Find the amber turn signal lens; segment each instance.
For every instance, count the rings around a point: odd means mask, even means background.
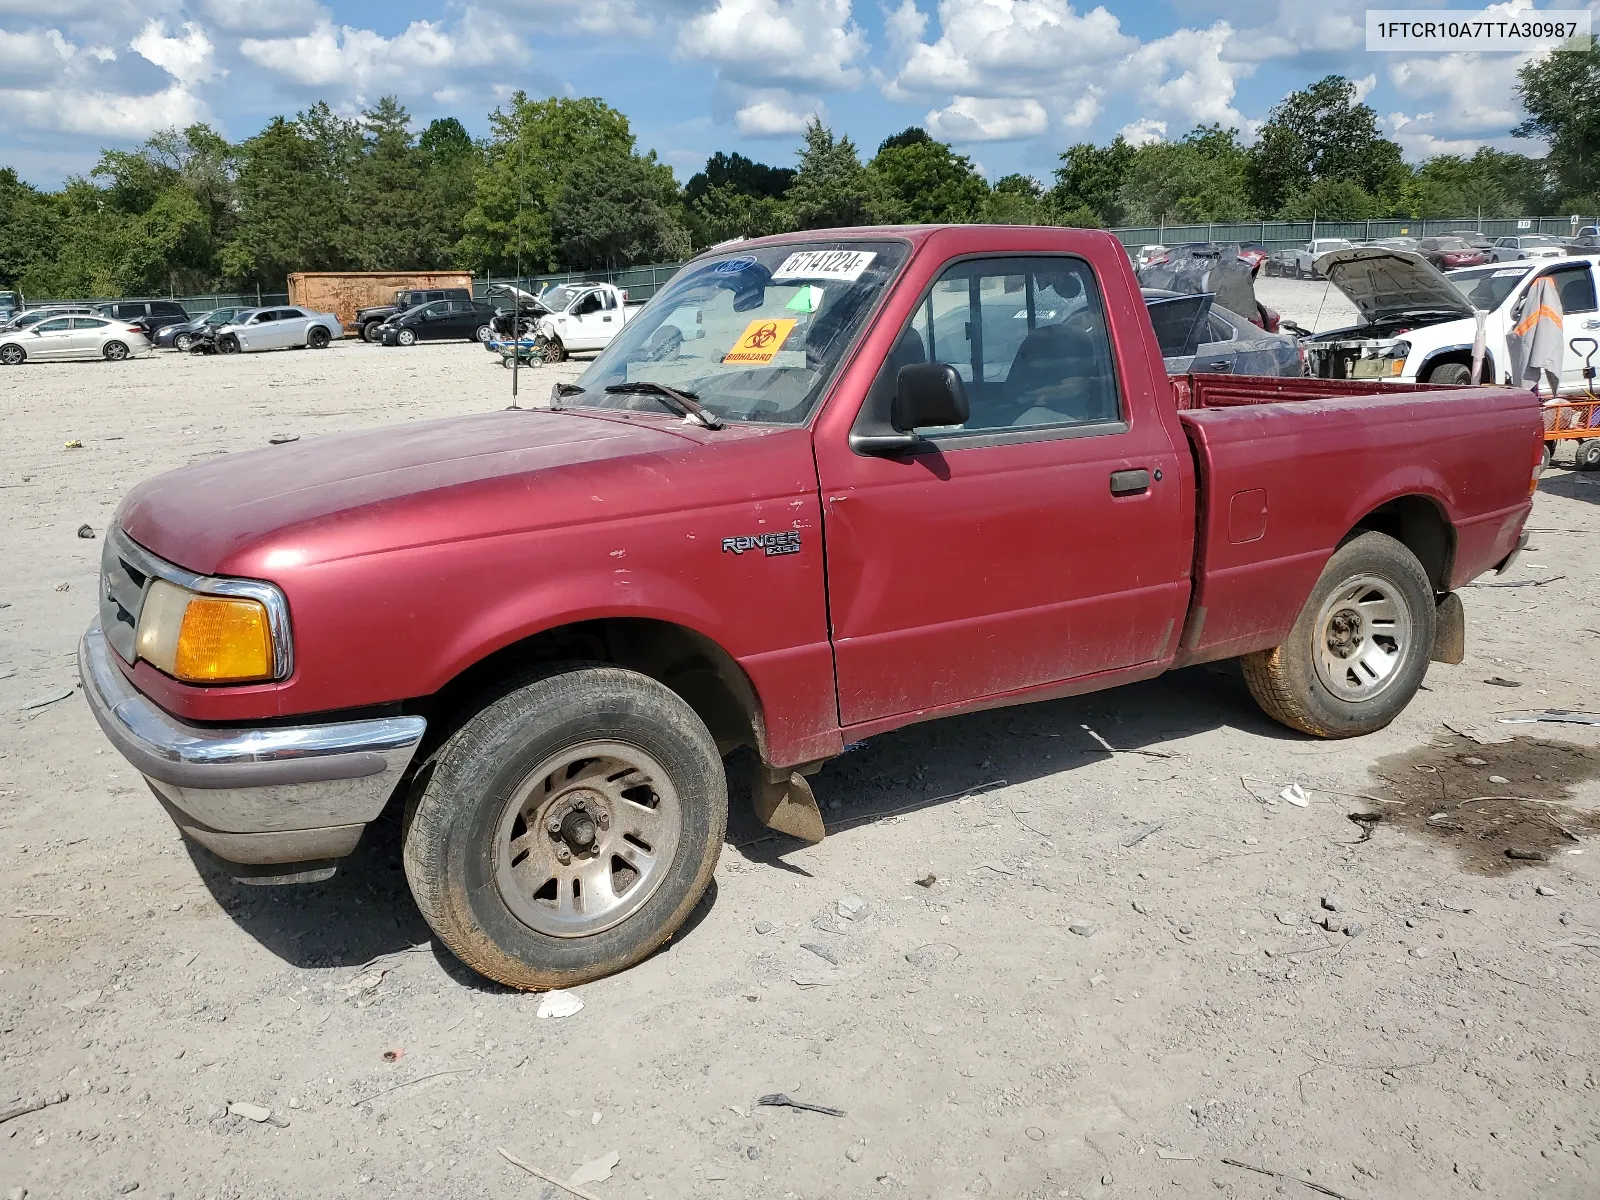
[[[267,609],[255,600],[195,595],[185,609],[177,642],[172,672],[178,679],[191,682],[236,682],[272,679],[274,672],[274,657]]]

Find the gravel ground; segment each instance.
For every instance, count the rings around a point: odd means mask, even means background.
[[[828,765],[815,780],[832,832],[811,849],[766,833],[737,802],[714,890],[671,946],[629,973],[579,989],[585,1009],[564,1019],[536,1019],[539,999],[484,984],[435,946],[404,888],[394,824],[381,825],[333,881],[295,889],[245,889],[196,864],[135,773],[105,744],[72,683],[75,640],[93,616],[98,540],[122,492],[149,474],[268,440],[503,406],[509,377],[477,348],[337,346],[330,351],[32,366],[0,372],[7,449],[0,478],[0,1105],[66,1093],[66,1100],[0,1125],[0,1186],[33,1197],[533,1197],[559,1194],[502,1157],[499,1148],[563,1180],[591,1159],[620,1155],[610,1180],[585,1186],[608,1200],[692,1197],[1252,1197],[1312,1195],[1298,1180],[1353,1200],[1600,1195],[1600,1052],[1593,1037],[1600,972],[1600,729],[1496,724],[1504,709],[1593,708],[1600,485],[1558,469],[1540,487],[1534,551],[1506,578],[1468,591],[1469,660],[1431,671],[1427,689],[1391,729],[1351,743],[1313,743],[1260,716],[1230,665],[1190,670],[1116,692],[942,721],[884,736]],[[1321,286],[1272,280],[1263,298],[1291,315],[1316,307]],[[771,1092],[844,1109],[844,1117],[756,1106]],[[567,367],[530,370],[525,395],[542,396]],[[1271,800],[1291,782],[1310,793],[1306,808]],[[1538,850],[1545,861],[1508,861],[1506,845]]]

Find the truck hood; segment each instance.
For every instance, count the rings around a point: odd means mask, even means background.
[[[419,529],[435,526],[443,511],[458,503],[472,512],[455,525],[462,534],[493,532],[570,519],[565,488],[555,493],[556,476],[582,477],[585,498],[611,498],[608,515],[616,515],[620,493],[641,490],[619,485],[618,476],[656,475],[668,452],[693,451],[699,439],[659,424],[523,409],[335,435],[219,457],[162,475],[136,486],[123,501],[117,520],[127,535],[160,557],[199,574],[268,575],[276,554],[294,554],[294,562],[321,561],[426,539]],[[370,528],[370,517],[379,516],[385,533],[377,538]]]
[[[1325,253],[1316,260],[1316,268],[1354,304],[1367,324],[1417,313],[1433,312],[1450,319],[1473,317],[1474,310],[1442,273],[1416,253],[1380,247],[1358,247]]]

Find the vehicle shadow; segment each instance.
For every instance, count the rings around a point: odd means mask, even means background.
[[[1600,503],[1600,472],[1584,472],[1557,468],[1545,474],[1540,480],[1538,489],[1540,493],[1593,503]]]
[[[1023,784],[1104,760],[1112,755],[1093,733],[1118,750],[1161,750],[1166,742],[1222,727],[1235,727],[1270,740],[1299,741],[1304,738],[1267,718],[1250,697],[1235,661],[1183,669],[1145,682],[1091,694],[976,713],[924,723],[879,736],[825,765],[811,780],[830,835],[871,822],[948,803],[992,787]],[[806,844],[761,826],[748,802],[748,781],[742,788],[730,769],[729,845],[749,861],[809,875],[783,858]]]
[[[1103,760],[1112,754],[1089,731],[1119,750],[1160,750],[1165,742],[1222,727],[1241,728],[1269,740],[1301,739],[1262,714],[1249,696],[1235,663],[1190,668],[1120,689],[927,722],[883,735],[827,764],[812,780],[830,834],[896,815],[947,803],[993,786],[1022,784]],[[190,849],[199,874],[223,910],[244,931],[290,965],[307,968],[355,968],[426,945],[450,979],[465,987],[493,993],[508,990],[475,974],[434,939],[412,898],[402,869],[399,806],[392,804],[329,881],[270,888],[240,884],[206,853]],[[750,861],[810,877],[810,871],[784,859],[806,844],[766,828],[755,817],[750,799],[757,761],[744,752],[729,760],[730,809],[726,848]],[[718,896],[714,882],[685,924],[658,953],[667,953],[708,916]]]

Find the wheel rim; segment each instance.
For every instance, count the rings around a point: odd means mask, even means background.
[[[23,355],[21,351],[14,347],[5,347],[0,353],[0,362],[9,365],[18,365],[23,359]]]
[[[126,347],[120,343],[112,342],[105,349],[105,356],[112,361],[119,361],[126,357],[128,352]]]
[[[1315,658],[1319,679],[1338,698],[1354,702],[1371,699],[1386,690],[1396,679],[1412,642],[1412,617],[1393,582],[1365,573],[1345,581],[1321,607],[1315,627]]]
[[[175,348],[181,351],[187,351],[193,342],[189,335],[185,334],[177,337],[174,342]]]
[[[639,747],[611,742],[589,742],[552,755],[523,777],[507,801],[494,837],[495,883],[503,901],[518,919],[538,933],[564,938],[587,937],[618,925],[639,910],[661,886],[673,862],[684,822],[677,790],[660,762]]]
[[[490,341],[493,335],[493,331],[489,326],[485,325],[478,328],[475,332],[476,340],[482,343],[486,343]]]
[[[409,330],[402,330],[397,336],[397,341],[403,345],[409,345],[413,343],[415,339],[415,335]]]

